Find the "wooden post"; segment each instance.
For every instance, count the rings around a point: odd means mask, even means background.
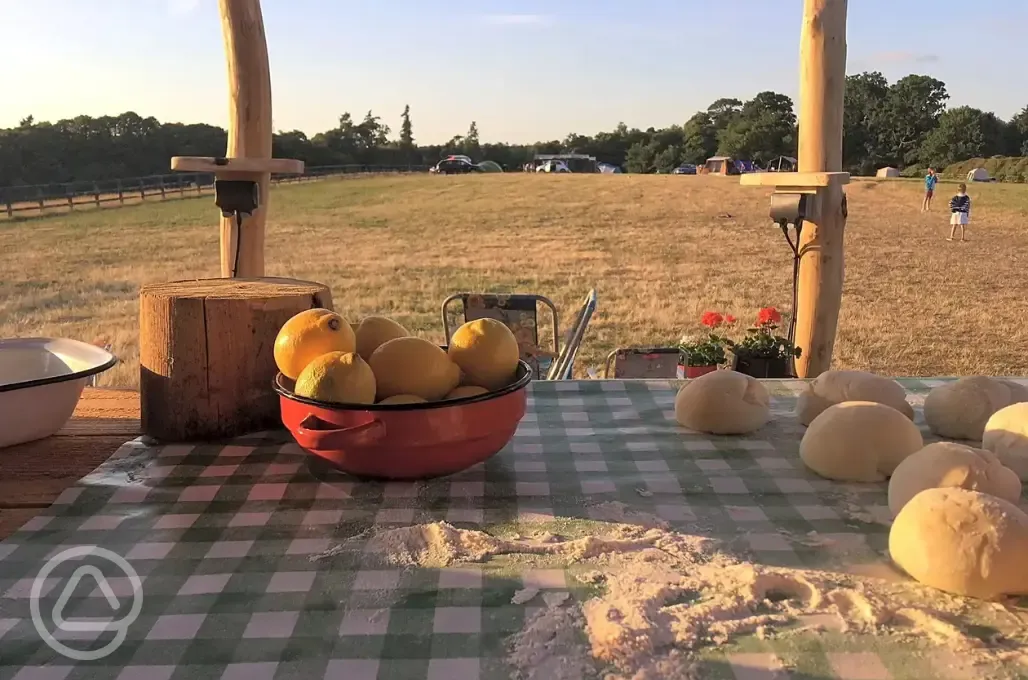
[[[121,180],[120,178],[116,180],[116,185],[118,196],[119,203],[124,206],[124,194]]]
[[[94,181],[93,185],[94,197],[95,204],[97,208],[101,207],[100,190],[98,183]]]
[[[282,278],[244,279],[217,278],[146,285],[140,291],[140,392],[142,432],[161,441],[193,441],[234,436],[281,426],[278,398],[270,385],[278,370],[272,352],[280,327],[295,314],[314,307],[333,308],[329,290],[323,284]]]
[[[799,173],[840,172],[842,167],[843,118],[846,58],[846,34],[847,0],[805,0],[800,53],[801,62],[800,71],[798,162]],[[795,341],[803,351],[796,363],[798,377],[813,378],[830,368],[841,303],[844,268],[843,238],[846,219],[845,193],[841,183],[830,183],[817,189],[811,217],[804,222],[800,242],[800,259]]]
[[[272,155],[272,108],[270,70],[263,18],[258,0],[219,0],[229,79],[229,112],[227,157],[271,159]],[[261,277],[265,273],[264,254],[266,216],[269,203],[269,173],[260,173],[251,179],[258,181],[260,205],[256,211],[244,219],[240,228],[238,266],[235,275],[239,277]],[[232,276],[235,257],[236,225],[234,217],[222,217],[220,231],[220,256],[222,277]]]
[[[159,192],[160,192],[161,200],[166,200],[166,189],[163,176],[158,176]]]

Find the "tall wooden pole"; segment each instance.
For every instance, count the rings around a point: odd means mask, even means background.
[[[842,171],[844,93],[846,72],[846,34],[847,0],[805,0],[800,53],[801,63],[800,72],[798,162],[800,173]],[[832,182],[817,190],[810,217],[804,222],[800,242],[799,276],[795,339],[803,353],[796,363],[798,377],[813,378],[830,368],[841,303],[844,270],[843,239],[846,220],[845,194],[842,184]]]
[[[228,71],[229,111],[227,158],[272,159],[272,104],[269,59],[263,20],[259,0],[219,0]],[[269,198],[270,172],[260,172],[238,178],[258,180],[260,204],[257,210],[243,219],[238,242],[235,218],[222,216],[220,231],[220,257],[222,277],[239,277],[261,277],[265,274],[264,261],[265,227]],[[234,268],[238,248],[238,268]]]

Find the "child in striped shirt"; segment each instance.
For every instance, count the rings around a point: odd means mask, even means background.
[[[969,224],[969,218],[971,206],[971,200],[966,191],[966,184],[960,183],[957,194],[952,197],[949,204],[951,215],[951,233],[947,240],[953,242],[958,225],[960,229],[960,242],[968,241],[965,237],[965,226]]]

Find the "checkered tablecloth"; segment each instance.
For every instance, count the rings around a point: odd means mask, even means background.
[[[765,381],[773,395],[774,422],[748,437],[715,437],[685,432],[673,420],[673,400],[680,383],[663,381],[571,381],[532,383],[528,411],[510,445],[487,463],[452,477],[416,483],[360,482],[308,460],[286,433],[264,433],[222,444],[149,446],[133,441],[0,546],[0,680],[167,680],[306,678],[469,680],[512,677],[505,661],[508,640],[538,603],[512,604],[512,594],[524,587],[567,590],[575,597],[588,597],[564,569],[493,570],[489,563],[434,569],[392,569],[368,562],[359,551],[333,551],[341,542],[378,530],[446,519],[455,526],[488,530],[556,518],[589,518],[594,506],[612,500],[665,519],[674,529],[716,536],[764,564],[818,567],[828,558],[821,542],[803,540],[812,534],[848,546],[847,560],[871,565],[885,561],[889,518],[884,484],[848,485],[824,481],[805,470],[796,453],[802,430],[791,414],[801,381]],[[126,559],[142,580],[142,608],[118,647],[103,659],[74,661],[43,643],[32,619],[32,584],[47,560],[66,548],[98,545]],[[742,638],[709,656],[701,678],[876,678],[951,678],[947,656],[912,651],[910,642],[890,646],[879,639],[826,634],[771,640]],[[76,564],[66,563],[39,582],[40,609],[56,639],[74,650],[100,649],[118,632],[56,631],[47,613],[59,608],[64,620],[118,616],[130,606],[131,582],[109,562],[94,563],[112,588],[107,593],[88,572],[74,588],[67,587]],[[918,410],[928,389],[942,380],[902,380]]]

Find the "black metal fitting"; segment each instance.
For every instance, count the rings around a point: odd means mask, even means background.
[[[228,217],[252,214],[259,206],[259,186],[257,182],[246,180],[228,180],[216,179],[214,183],[215,195],[215,204],[221,209],[223,216]]]

